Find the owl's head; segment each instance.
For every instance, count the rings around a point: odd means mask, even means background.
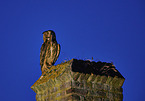
[[[46,40],[52,42],[50,41],[55,42],[56,40],[56,36],[54,32],[55,31],[50,30],[43,32],[43,39],[45,43]]]

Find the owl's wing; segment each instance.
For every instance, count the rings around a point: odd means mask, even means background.
[[[44,63],[46,51],[44,50],[46,50],[46,46],[44,42],[41,47],[40,54],[40,61],[41,69]]]
[[[56,55],[54,59],[54,63],[55,63],[59,56],[60,52],[60,44],[57,44],[57,48]]]
[[[58,59],[60,52],[60,44],[56,45],[58,46],[57,51],[57,56],[56,56]]]

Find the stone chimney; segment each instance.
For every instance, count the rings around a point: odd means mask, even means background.
[[[36,82],[31,87],[36,94],[36,100],[39,101],[121,101],[123,100],[123,96],[122,91],[123,93],[122,86],[123,84],[125,79],[119,72],[112,63],[100,62],[77,60],[78,59],[73,59],[64,63],[53,66],[48,70],[44,72]]]

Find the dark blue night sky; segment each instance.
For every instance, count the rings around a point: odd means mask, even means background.
[[[40,62],[40,48],[43,42],[42,33],[47,30],[54,30],[56,34],[57,41],[61,46],[61,51],[60,56],[57,61],[55,65],[59,64],[65,60],[69,60],[73,58],[82,59],[84,60],[94,58],[94,61],[113,62],[116,67],[125,78],[126,79],[123,86],[124,101],[141,101],[145,100],[144,92],[145,90],[145,23],[145,1],[141,0],[5,0],[0,2],[0,54],[0,67],[1,65],[0,75],[1,79],[0,84],[0,97],[1,101],[35,101],[35,93],[30,88],[33,84],[41,75]]]

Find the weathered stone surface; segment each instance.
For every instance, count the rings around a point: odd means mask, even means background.
[[[71,60],[66,62],[58,65],[56,66],[52,66],[49,70],[44,72],[38,80],[33,84],[31,88],[33,89],[36,94],[36,100],[39,101],[122,101],[123,99],[122,90],[122,86],[125,79],[124,78],[115,68],[113,64],[109,63],[101,62],[94,62],[79,60],[73,59]]]
[[[67,90],[66,89],[66,94],[72,93],[76,93],[80,95],[87,95],[88,91],[85,89],[79,89],[75,88],[71,88]]]

